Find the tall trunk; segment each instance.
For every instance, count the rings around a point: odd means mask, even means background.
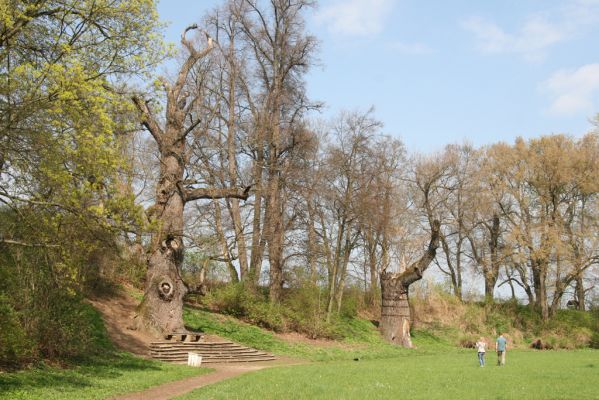
[[[307,234],[307,261],[310,273],[310,282],[312,285],[316,285],[318,280],[317,259],[316,249],[317,251],[315,220],[316,216],[315,215],[313,201],[313,194],[311,190],[306,199],[308,215]]]
[[[258,140],[256,159],[254,162],[253,175],[255,182],[255,189],[253,213],[251,253],[250,260],[250,273],[252,284],[257,285],[261,276],[262,264],[264,249],[264,244],[262,224],[262,211],[263,189],[263,177],[264,155],[261,130],[259,130],[257,142]]]
[[[159,216],[159,228],[152,236],[150,255],[148,259],[148,266],[144,298],[139,310],[143,327],[156,333],[172,332],[183,329],[184,325],[182,315],[183,298],[187,292],[187,288],[181,278],[179,271],[183,261],[184,250],[182,237],[183,231],[183,214],[185,202],[177,188],[177,183],[182,179],[184,167],[180,159],[164,151],[161,159],[160,178],[157,185],[156,196],[156,203],[152,209],[152,214]],[[172,145],[174,152],[182,151],[183,143]]]
[[[535,260],[533,263],[533,267],[532,269],[534,286],[535,296],[535,304],[536,308],[540,311],[543,321],[548,321],[549,317],[549,311],[547,299],[547,290],[546,285],[547,273],[547,269],[544,260]]]
[[[584,287],[584,283],[583,279],[582,274],[579,274],[576,278],[576,288],[575,286],[576,291],[577,309],[583,311],[586,309],[586,293]]]
[[[493,216],[493,222],[490,228],[489,226],[490,238],[489,246],[491,255],[490,256],[491,260],[490,264],[486,270],[484,275],[485,279],[485,301],[491,304],[494,300],[494,289],[498,279],[500,266],[499,257],[499,246],[500,224],[500,220],[499,216],[496,212]],[[510,284],[513,293],[513,287],[510,280]]]
[[[411,312],[409,304],[409,288],[411,284],[421,279],[424,272],[428,267],[436,255],[436,251],[439,245],[440,225],[439,221],[434,220],[431,225],[431,239],[426,252],[422,257],[403,272],[395,273],[385,271],[380,274],[382,303],[381,314],[380,329],[384,338],[391,343],[397,344],[409,348],[413,347],[410,334]]]
[[[273,235],[269,243],[269,273],[270,283],[269,298],[272,303],[276,303],[282,301],[283,281],[283,231],[281,227],[282,223],[278,222],[274,229]]]
[[[496,285],[498,278],[498,274],[493,274],[492,271],[485,271],[484,275],[485,295],[485,303],[494,303],[494,289]],[[511,280],[510,283],[511,286]],[[512,290],[513,292],[513,287]]]
[[[342,243],[345,232],[345,219],[341,219],[338,224],[335,252],[332,261],[332,268],[329,272],[329,292],[328,297],[326,321],[329,322],[333,312],[333,308],[336,296],[336,293],[338,289],[339,273],[342,251]]]
[[[367,246],[368,264],[370,276],[370,283],[368,297],[368,303],[374,306],[378,306],[379,301],[378,284],[378,270],[377,261],[376,246],[373,233],[371,229],[366,228],[368,232],[365,234],[366,238]]]
[[[229,63],[230,70],[229,83],[228,109],[227,144],[228,170],[231,186],[237,186],[237,165],[235,139],[236,135],[236,110],[235,106],[236,102],[236,86],[237,72],[234,53],[235,47],[235,39],[232,35],[230,44]],[[230,214],[233,222],[240,269],[240,279],[244,281],[248,272],[248,263],[246,243],[242,225],[240,208],[238,199],[230,199],[227,203]]]
[[[239,276],[235,267],[232,262],[231,256],[228,245],[224,230],[222,226],[222,217],[221,206],[218,201],[214,201],[215,215],[215,228],[221,249],[221,253],[224,261],[227,267],[231,281],[235,283],[239,282]]]
[[[279,113],[281,113],[280,104],[280,98],[282,87],[275,73],[273,94],[269,130],[270,134],[268,146],[268,195],[267,212],[269,216],[269,226],[265,227],[268,233],[266,237],[268,248],[270,277],[269,290],[270,288],[269,297],[271,302],[280,302],[282,294],[283,280],[282,250],[284,230],[283,217],[283,213],[281,201],[281,170],[280,161],[281,141],[280,120]]]
[[[349,261],[353,245],[348,234],[346,238],[345,245],[344,253],[338,286],[336,292],[336,300],[337,312],[339,313],[341,310],[343,296],[347,277],[347,273]]]

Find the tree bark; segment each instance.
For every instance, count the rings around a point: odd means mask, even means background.
[[[385,272],[381,274],[381,282],[382,302],[380,328],[383,338],[389,342],[400,345],[407,348],[413,348],[410,334],[411,318],[408,295],[409,287],[404,284],[401,279],[394,275]]]
[[[576,291],[577,309],[583,311],[585,311],[586,307],[586,294],[582,274],[579,274],[576,278],[576,285],[575,287]]]
[[[382,300],[380,328],[382,336],[390,343],[397,344],[409,348],[413,347],[410,334],[411,320],[411,313],[409,303],[409,288],[411,284],[421,279],[424,272],[428,267],[436,255],[436,251],[439,246],[440,226],[440,222],[436,220],[432,222],[431,233],[431,239],[427,250],[422,257],[403,272],[395,273],[383,271],[380,275]]]
[[[150,133],[156,142],[160,156],[160,173],[156,189],[156,203],[148,211],[148,216],[158,225],[152,236],[144,298],[139,308],[139,317],[138,325],[152,332],[161,334],[184,330],[184,324],[182,316],[183,297],[189,291],[180,274],[184,253],[184,223],[183,219],[185,203],[199,199],[209,199],[230,198],[247,199],[249,188],[185,188],[183,182],[187,159],[186,150],[186,137],[199,125],[199,118],[186,125],[189,116],[190,120],[201,95],[201,88],[197,88],[197,93],[190,99],[190,93],[182,90],[188,82],[189,74],[198,61],[206,57],[213,48],[213,40],[209,38],[207,48],[199,52],[185,36],[189,30],[197,29],[197,24],[184,29],[181,39],[181,43],[189,53],[172,85],[164,83],[167,98],[164,128],[152,113],[148,102],[136,96],[132,99],[140,114],[141,123]]]
[[[184,225],[183,220],[184,200],[180,192],[177,188],[177,184],[183,177],[184,168],[180,158],[170,155],[162,155],[161,160],[160,176],[156,192],[156,204],[152,207],[151,214],[158,216],[159,229],[153,234],[147,272],[146,285],[143,301],[140,306],[141,323],[145,329],[159,333],[178,331],[184,328],[182,316],[183,298],[187,292],[187,288],[180,276],[180,270],[183,260],[183,242],[182,237]],[[172,150],[161,154],[182,151],[182,143],[173,145],[172,142],[163,142],[163,148]]]
[[[532,269],[534,286],[535,296],[535,304],[536,308],[540,311],[543,321],[548,321],[549,317],[549,309],[547,299],[547,290],[546,286],[547,274],[547,268],[544,260],[532,260],[533,267]]]

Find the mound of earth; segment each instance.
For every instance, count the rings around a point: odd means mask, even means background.
[[[89,299],[89,302],[101,313],[109,337],[116,347],[120,349],[146,358],[150,358],[149,349],[149,344],[157,338],[145,332],[134,329],[133,324],[139,302],[132,298],[122,291],[110,295]]]

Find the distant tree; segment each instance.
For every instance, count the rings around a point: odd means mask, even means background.
[[[567,288],[582,278],[587,270],[597,262],[597,239],[591,226],[597,222],[593,204],[597,197],[596,180],[590,176],[596,176],[597,140],[595,135],[589,135],[578,141],[563,135],[553,135],[527,141],[518,139],[513,147],[500,143],[489,148],[487,158],[490,163],[489,176],[490,187],[506,227],[505,245],[510,261],[518,279],[510,278],[524,289],[530,301],[537,308],[545,321],[555,313]]]

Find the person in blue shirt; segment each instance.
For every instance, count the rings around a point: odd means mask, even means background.
[[[507,349],[507,341],[505,337],[504,337],[502,333],[500,333],[500,334],[496,341],[496,350],[498,357],[498,361],[497,365],[500,366],[504,366],[505,364],[505,356]]]

